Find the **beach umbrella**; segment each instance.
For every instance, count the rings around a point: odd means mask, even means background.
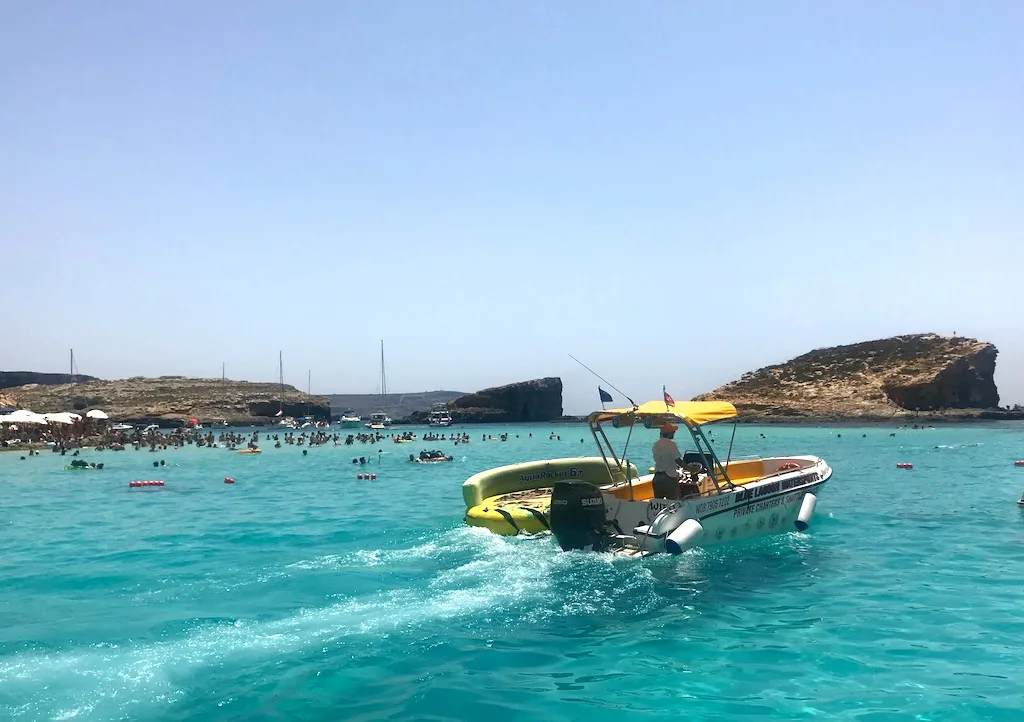
[[[64,412],[66,413],[52,413],[43,415],[47,423],[72,424],[76,421],[76,416],[79,420],[81,417],[75,414]]]
[[[0,422],[5,423],[32,424],[46,425],[47,421],[43,415],[37,414],[28,410],[18,410],[0,418]]]
[[[87,411],[86,416],[87,418],[101,420],[105,420],[109,418],[108,414],[98,409]]]

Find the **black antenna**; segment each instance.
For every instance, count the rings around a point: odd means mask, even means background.
[[[576,358],[572,354],[568,354],[570,358],[571,358],[585,369],[628,400],[632,407],[638,405],[627,395],[619,389]]]

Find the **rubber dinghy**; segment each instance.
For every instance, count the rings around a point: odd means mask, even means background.
[[[497,468],[474,475],[463,484],[467,523],[503,534],[553,532],[563,550],[586,549],[632,555],[666,552],[677,554],[692,548],[808,528],[817,503],[816,491],[830,479],[832,470],[823,459],[810,455],[731,460],[731,446],[725,463],[720,460],[701,429],[706,424],[737,417],[735,406],[725,402],[674,402],[654,401],[630,408],[592,412],[587,421],[598,447],[599,457],[538,461]],[[688,431],[695,449],[683,455],[678,498],[659,498],[654,495],[654,473],[638,476],[636,467],[623,459],[637,427],[651,429],[678,424]],[[601,425],[607,423],[630,430],[622,451],[617,456]]]
[[[597,485],[626,480],[625,474],[616,470],[616,476],[609,476],[609,468],[602,457],[577,457],[520,463],[496,468],[476,474],[463,483],[463,495],[467,508],[464,519],[469,525],[484,527],[498,534],[509,535],[550,531],[550,505],[553,484],[560,480],[575,480]],[[631,470],[633,478],[638,474],[634,465]]]

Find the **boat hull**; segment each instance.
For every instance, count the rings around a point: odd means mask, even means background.
[[[802,468],[775,474],[721,493],[683,500],[652,499],[637,501],[624,499],[612,492],[603,491],[607,518],[626,536],[635,536],[637,547],[643,551],[656,552],[666,551],[666,542],[671,533],[688,520],[698,521],[702,531],[693,547],[700,547],[794,531],[806,493],[815,493],[831,478],[832,470],[824,461],[815,457],[795,457],[809,463]],[[649,481],[651,476],[640,478],[639,484]],[[670,546],[671,551],[685,551]]]
[[[550,531],[551,486],[545,486],[560,478],[575,478],[601,486],[607,520],[625,542],[623,551],[627,553],[658,553],[667,551],[666,542],[670,534],[689,520],[699,521],[701,532],[695,546],[703,547],[797,530],[797,521],[806,494],[816,492],[831,478],[832,470],[824,461],[815,457],[787,457],[773,462],[798,462],[802,468],[774,473],[725,491],[685,500],[627,498],[629,487],[620,481],[613,486],[600,484],[601,474],[607,472],[600,458],[551,460],[501,467],[471,477],[462,488],[468,509],[463,520],[469,525],[483,527],[501,535],[532,534]],[[636,494],[649,493],[652,474],[634,480],[633,487]]]

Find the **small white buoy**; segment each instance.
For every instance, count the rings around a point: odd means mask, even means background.
[[[698,545],[702,539],[704,534],[704,528],[697,519],[689,519],[685,521],[668,536],[665,543],[667,551],[673,554],[679,554]]]
[[[795,521],[795,526],[798,531],[804,531],[808,528],[810,520],[814,512],[816,504],[816,496],[812,493],[807,492],[804,496],[799,512]]]

